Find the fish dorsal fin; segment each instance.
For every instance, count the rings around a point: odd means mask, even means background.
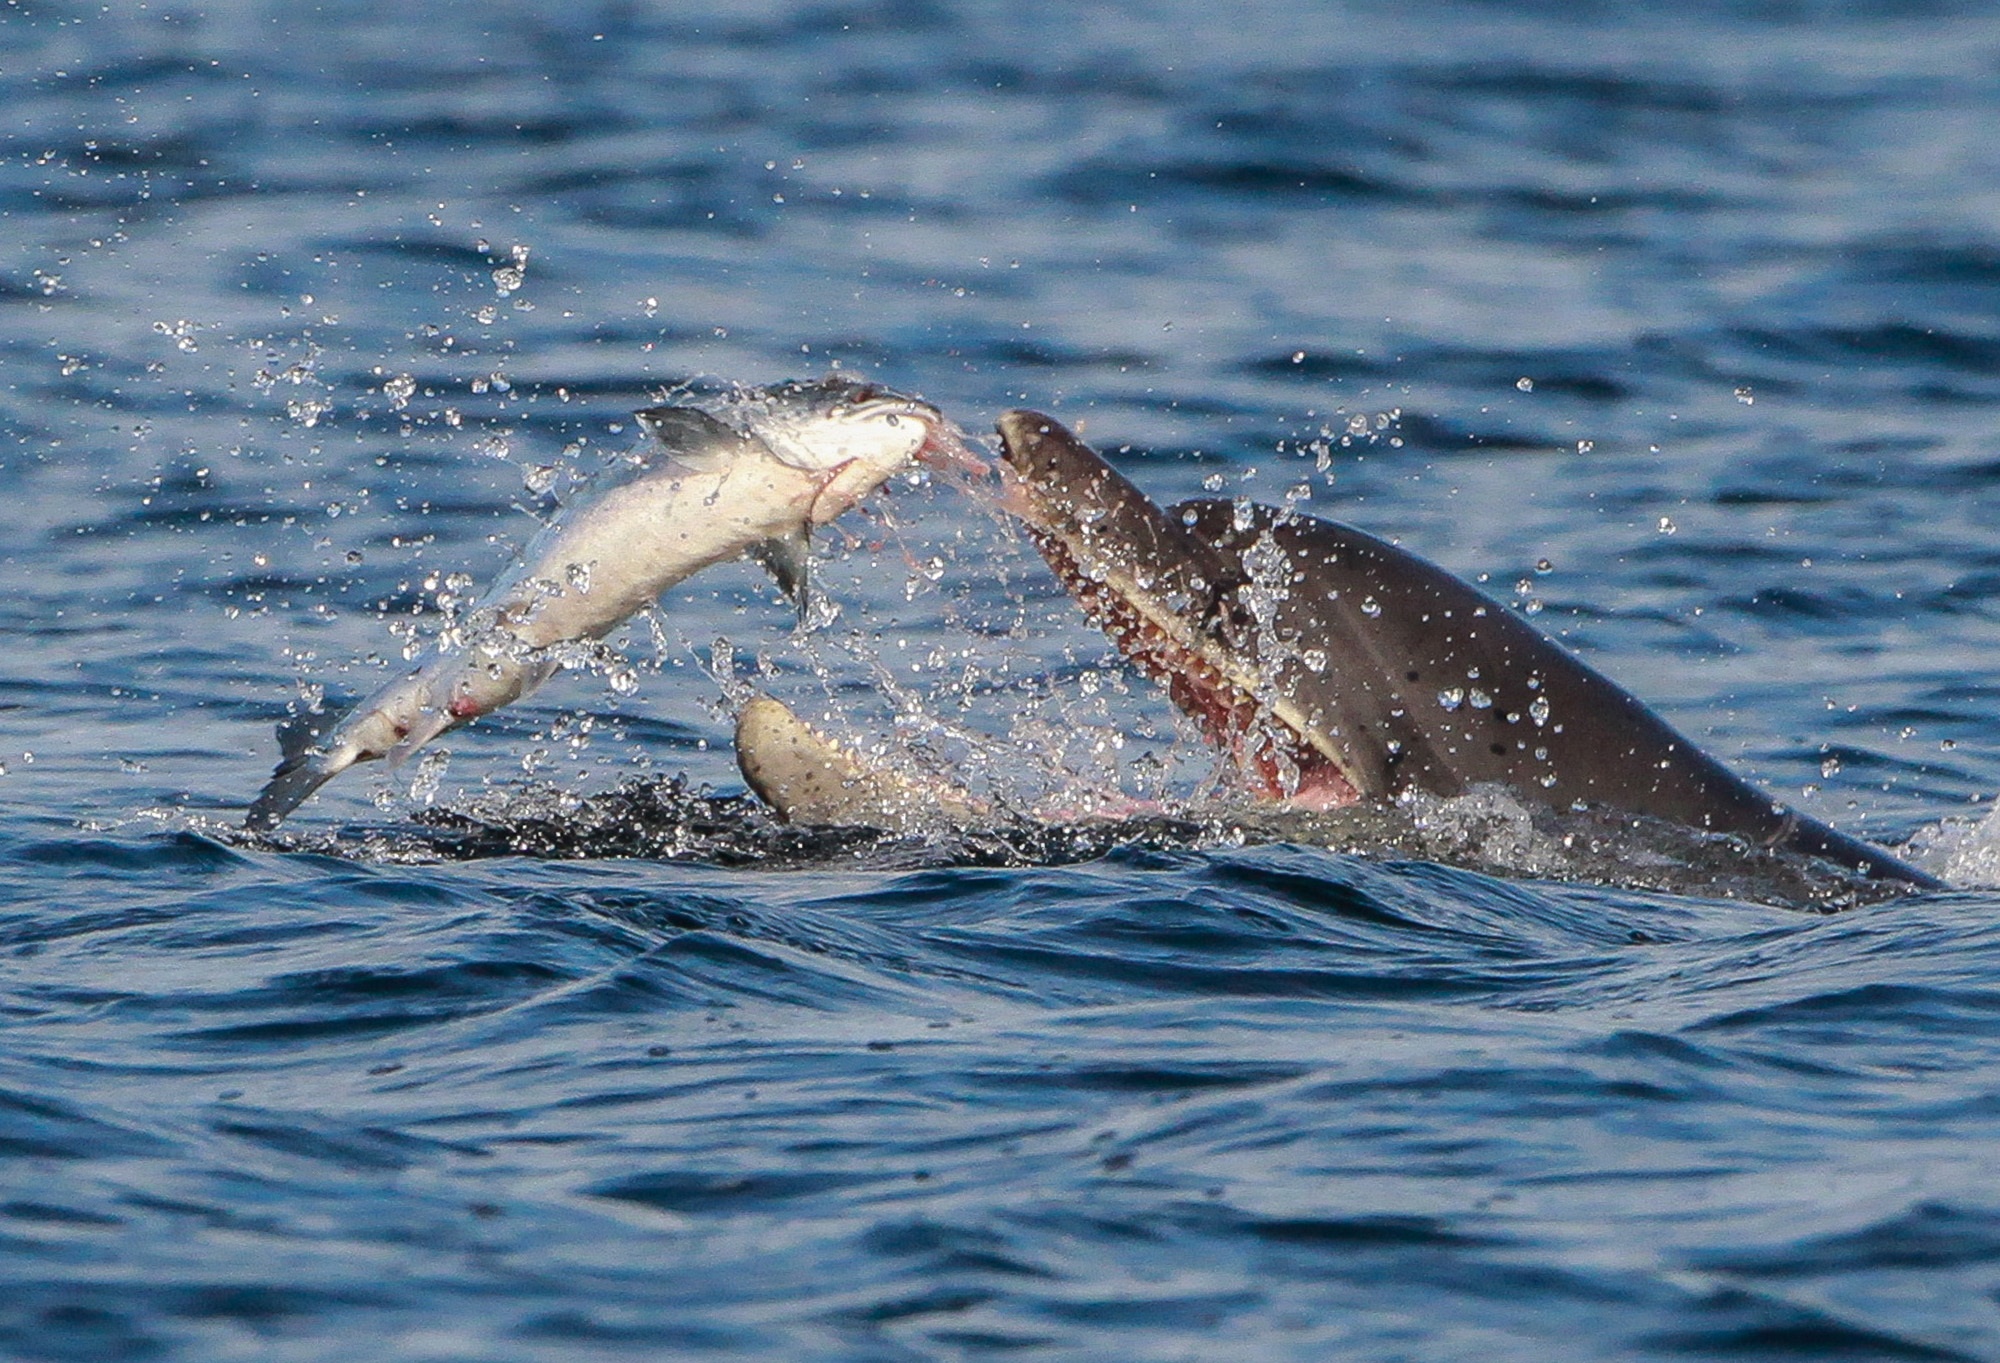
[[[644,409],[633,413],[636,419],[671,458],[690,467],[705,468],[742,449],[751,439],[708,413],[695,407],[667,405]]]
[[[812,586],[810,562],[810,536],[805,524],[794,529],[752,545],[744,552],[769,573],[781,592],[796,608],[800,629],[807,629],[819,622],[822,611]]]

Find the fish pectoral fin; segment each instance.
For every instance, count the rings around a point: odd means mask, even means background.
[[[744,552],[768,572],[781,592],[797,611],[800,629],[805,629],[822,622],[824,611],[813,589],[811,568],[809,529],[802,523],[795,529],[752,545]]]

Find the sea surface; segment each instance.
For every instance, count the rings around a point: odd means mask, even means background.
[[[0,42],[0,1357],[25,1360],[1477,1360],[2000,1360],[2000,891],[2000,841],[1982,825],[2000,763],[2000,15],[1983,3],[1273,0],[721,0],[714,4],[4,0]],[[1020,404],[1075,423],[1154,496],[1240,495],[1362,525],[1485,585],[1783,801],[1908,852],[1959,888],[1880,900],[1686,876],[1671,845],[1567,863],[1502,806],[1428,810],[1432,841],[1315,847],[1200,813],[1227,796],[1198,740],[1089,627],[981,488],[910,477],[820,537],[819,579],[840,617],[807,634],[750,565],[693,579],[583,668],[395,772],[349,771],[268,840],[238,830],[287,714],[375,687],[528,535],[567,485],[639,440],[629,413],[693,384],[764,383],[838,369],[926,395],[978,436]],[[734,703],[774,693],[850,744],[1027,808],[1163,802],[1177,818],[932,841],[781,828],[744,797],[729,745]]]

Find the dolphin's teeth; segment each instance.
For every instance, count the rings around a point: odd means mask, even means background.
[[[1204,651],[1198,638],[1177,639],[1100,574],[1087,574],[1068,544],[1056,535],[1030,527],[1026,532],[1090,621],[1099,627],[1140,672],[1165,688],[1174,704],[1197,721],[1210,742],[1237,755],[1239,768],[1255,781],[1257,794],[1283,800],[1308,787],[1328,792],[1332,804],[1348,803],[1358,798],[1351,781],[1305,737],[1237,683]]]

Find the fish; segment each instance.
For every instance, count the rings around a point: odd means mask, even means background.
[[[279,728],[281,762],[244,817],[247,830],[269,832],[331,778],[357,763],[380,759],[396,766],[437,736],[531,694],[575,655],[574,647],[601,639],[665,591],[711,565],[748,554],[764,565],[807,622],[816,609],[810,576],[810,533],[850,509],[889,478],[919,462],[981,475],[987,471],[956,427],[931,403],[881,386],[837,375],[739,390],[712,406],[661,405],[634,414],[650,442],[581,487],[441,640],[437,653],[417,670],[392,680],[343,715],[308,715]]]
[[[1889,853],[1784,805],[1731,772],[1625,690],[1518,616],[1439,566],[1354,527],[1244,501],[1201,499],[1162,510],[1078,437],[1048,415],[1019,408],[999,418],[1005,505],[1089,618],[1229,755],[1249,791],[1265,799],[1321,811],[1424,794],[1449,798],[1496,785],[1530,808],[1615,810],[1823,859],[1867,877],[1938,889],[1943,883]]]

